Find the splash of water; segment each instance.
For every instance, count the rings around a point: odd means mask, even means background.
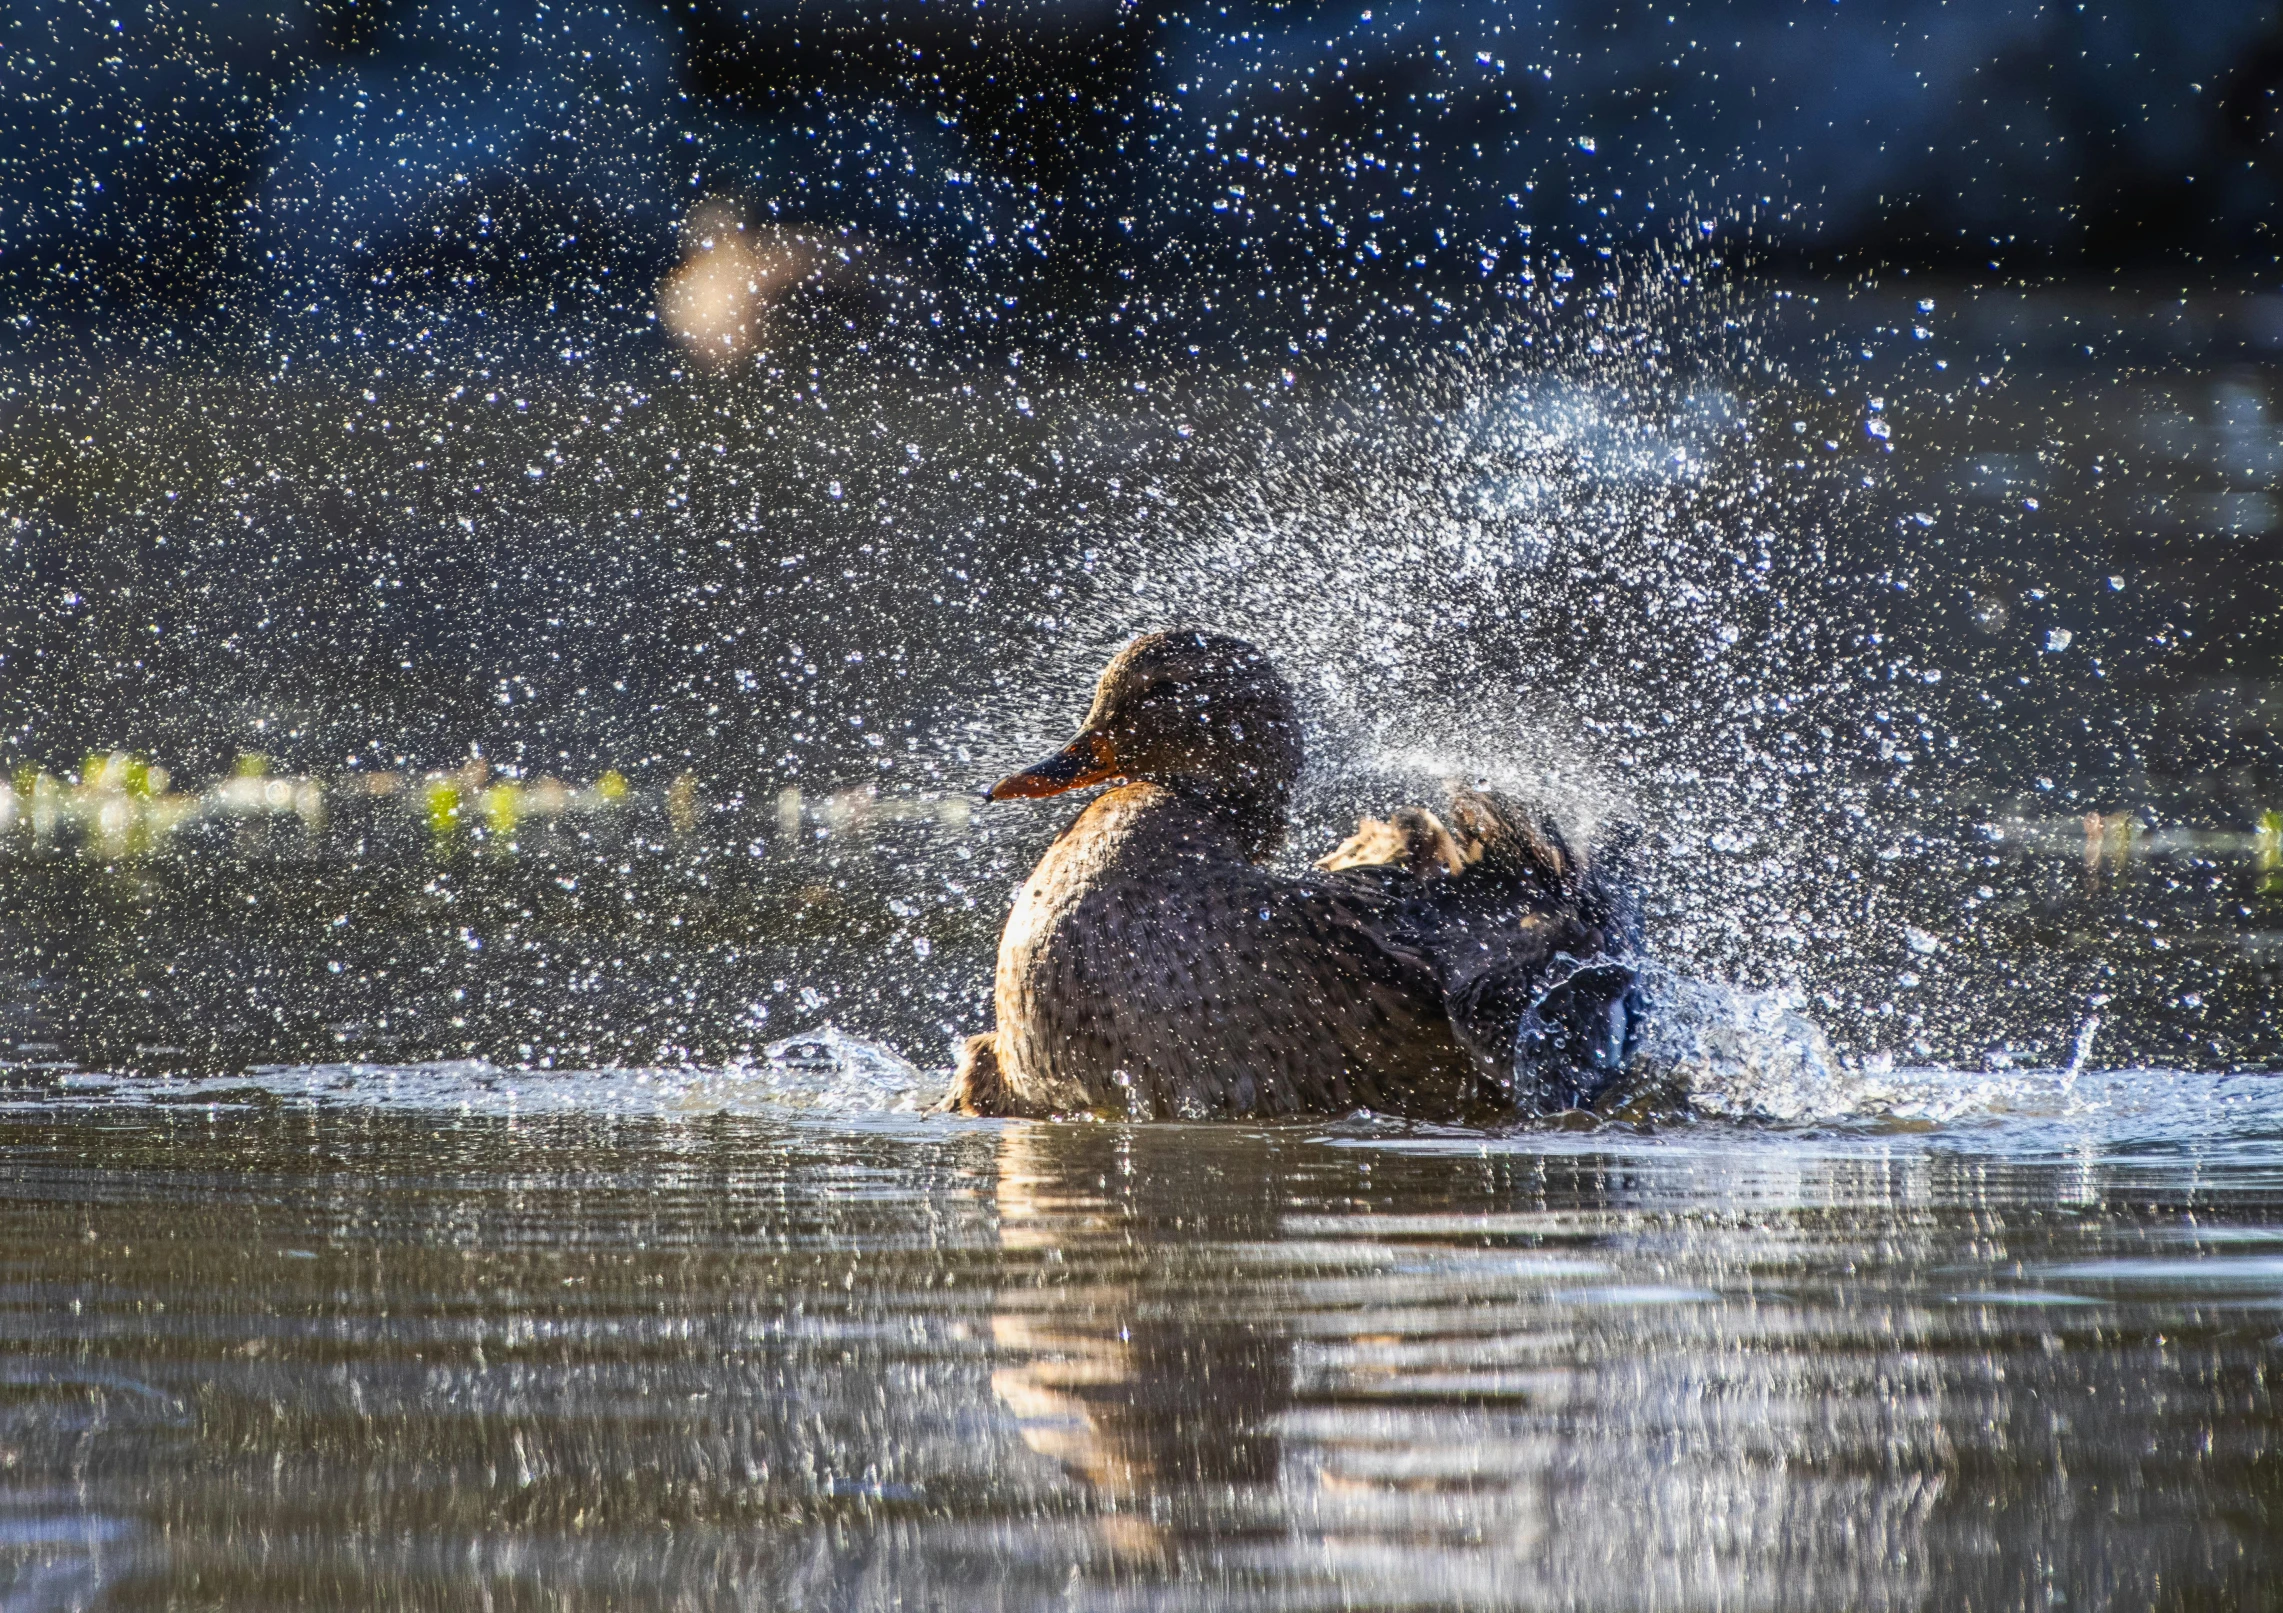
[[[1643,1013],[1634,1062],[1636,1086],[1674,1091],[1693,1112],[1723,1117],[1795,1122],[1855,1112],[1855,1095],[1844,1090],[1844,1071],[1818,1026],[1801,1011],[1794,993],[1741,990],[1693,978],[1654,964],[1642,972]]]
[[[2101,1028],[2102,1020],[2098,1014],[2088,1017],[2078,1031],[2071,1058],[2063,1075],[2064,1087],[2072,1088],[2088,1065],[2095,1040]]]
[[[1899,1068],[1878,1058],[1851,1065],[1836,1056],[1812,1020],[1783,994],[1737,990],[1653,966],[1645,977],[1646,1010],[1636,1062],[1637,1081],[1678,1099],[1670,1118],[1813,1132],[1825,1138],[1917,1136],[2008,1153],[2079,1151],[2089,1142],[2148,1144],[2267,1158],[2283,1130],[2283,1088],[2268,1077],[2157,1070],[2025,1069],[1999,1075],[1935,1067]],[[723,1115],[840,1127],[947,1123],[922,1116],[941,1089],[944,1071],[923,1071],[884,1045],[829,1028],[771,1045],[758,1060],[717,1068],[531,1071],[469,1059],[408,1065],[346,1064],[265,1067],[240,1075],[197,1080],[27,1068],[11,1069],[0,1115],[115,1117],[124,1108],[219,1112],[285,1104],[535,1121],[557,1114],[673,1123]],[[1551,1132],[1532,1125],[1500,1137],[1470,1131],[1463,1146],[1605,1147],[1612,1134]],[[1449,1129],[1351,1119],[1332,1128],[1340,1135],[1454,1147]],[[1646,1139],[1686,1140],[1694,1127],[1664,1125]],[[1737,1146],[1734,1132],[1722,1132],[1720,1147]]]
[[[1881,917],[1879,887],[1859,877],[1891,837],[1871,799],[1892,770],[1863,771],[1848,741],[1894,693],[1865,691],[1893,655],[1835,643],[1834,624],[1799,608],[1824,583],[1817,546],[1795,541],[1835,509],[1825,478],[1793,472],[1770,415],[1792,411],[1772,394],[1751,318],[1676,271],[1613,286],[1581,328],[1555,298],[1508,324],[1471,334],[1403,379],[1375,368],[1317,396],[1260,398],[1245,418],[1211,420],[1188,449],[1183,480],[1151,482],[1128,514],[1098,519],[1085,533],[1078,602],[999,711],[976,726],[1010,761],[1046,745],[1112,648],[1135,632],[1189,620],[1253,638],[1294,678],[1312,754],[1292,851],[1311,857],[1347,834],[1357,813],[1438,796],[1445,779],[1480,779],[1552,804],[1582,838],[1612,816],[1643,822],[1651,952],[1680,970],[1838,1004],[1889,991],[1899,926]],[[1679,331],[1720,331],[1687,356],[1664,353]]]
[[[728,1113],[861,1117],[919,1113],[940,1093],[944,1073],[923,1071],[887,1046],[826,1027],[769,1045],[758,1059],[716,1068],[684,1067],[599,1070],[510,1069],[484,1060],[452,1060],[398,1065],[350,1063],[258,1067],[242,1074],[197,1078],[156,1077],[78,1070],[14,1070],[0,1112],[102,1111],[124,1105],[156,1105],[179,1110],[284,1103],[521,1118],[567,1113],[674,1119]]]

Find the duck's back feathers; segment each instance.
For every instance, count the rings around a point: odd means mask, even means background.
[[[1466,866],[1466,850],[1431,810],[1416,805],[1401,807],[1384,819],[1363,817],[1355,833],[1313,866],[1334,873],[1362,867],[1399,867],[1412,874],[1427,876],[1439,872],[1456,875]]]
[[[1363,827],[1331,865],[1294,879],[1252,863],[1223,817],[1163,786],[1130,783],[1095,800],[1046,854],[1024,888],[1002,934],[994,1032],[968,1042],[944,1106],[979,1113],[1038,1115],[1090,1110],[1163,1118],[1344,1112],[1358,1108],[1447,1121],[1590,1105],[1612,1082],[1625,1050],[1632,974],[1612,886],[1546,814],[1484,789],[1453,792],[1448,823],[1420,807]]]

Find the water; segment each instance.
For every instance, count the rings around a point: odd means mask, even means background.
[[[917,1071],[845,1038],[735,1070],[534,1075],[481,1066],[295,1068],[199,1082],[17,1077],[1,1117],[7,1369],[0,1391],[0,1576],[10,1607],[602,1606],[819,1608],[2254,1605],[2282,1570],[2283,1104],[2268,1079],[2153,1071],[1898,1072],[1844,1082],[1813,1116],[1486,1134],[1358,1120],[1277,1128],[950,1121],[909,1112]],[[1761,1076],[1730,1060],[1700,1066],[1743,1109]]]
[[[1520,1608],[2273,1606],[2283,1562],[2283,1083],[2283,373],[2271,240],[2275,19],[2264,8],[1842,7],[1355,7],[693,7],[686,17],[559,0],[533,13],[431,6],[22,15],[0,296],[0,1606],[17,1607]],[[1255,638],[1294,680],[1311,753],[1285,866],[1457,774],[1641,827],[1647,1011],[1631,1103],[1602,1122],[1456,1131],[1354,1115],[1268,1129],[931,1118],[952,1043],[988,1023],[992,948],[1009,899],[1070,803],[975,805],[976,788],[1065,739],[1114,646],[1184,619]]]

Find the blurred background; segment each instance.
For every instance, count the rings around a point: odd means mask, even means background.
[[[1645,5],[601,4],[26,4],[0,33],[0,740],[11,1034],[19,1056],[172,1069],[304,1057],[721,1058],[835,1015],[929,1058],[980,1015],[1004,893],[1053,821],[970,811],[971,790],[1075,720],[1092,667],[1128,632],[1196,615],[1257,635],[1302,677],[1320,766],[1296,855],[1393,790],[1454,771],[1509,772],[1657,833],[1660,948],[1682,966],[1787,991],[1855,1055],[1998,1062],[2064,1053],[2090,1017],[2147,1059],[2266,1066],[2279,1052],[2263,1005],[2283,952],[2277,738],[2283,249],[2276,235],[2283,6],[1748,0]]]

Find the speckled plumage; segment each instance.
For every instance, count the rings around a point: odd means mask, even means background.
[[[1544,1103],[1542,1094],[1517,1090],[1516,1052],[1568,959],[1592,958],[1619,944],[1617,904],[1546,823],[1491,794],[1459,790],[1452,800],[1458,836],[1419,809],[1361,831],[1327,867],[1293,878],[1260,866],[1282,831],[1283,804],[1300,767],[1296,725],[1281,681],[1249,645],[1190,631],[1137,640],[1106,673],[1086,729],[1068,752],[998,787],[1003,794],[1046,793],[1034,780],[1064,781],[1081,759],[1113,754],[1124,782],[1089,805],[1053,844],[1022,890],[1001,936],[994,1031],[968,1041],[945,1106],[976,1113],[1037,1114],[1103,1110],[1159,1118],[1378,1111],[1449,1120]],[[1632,983],[1607,967],[1560,995],[1558,1017],[1602,1026]]]

